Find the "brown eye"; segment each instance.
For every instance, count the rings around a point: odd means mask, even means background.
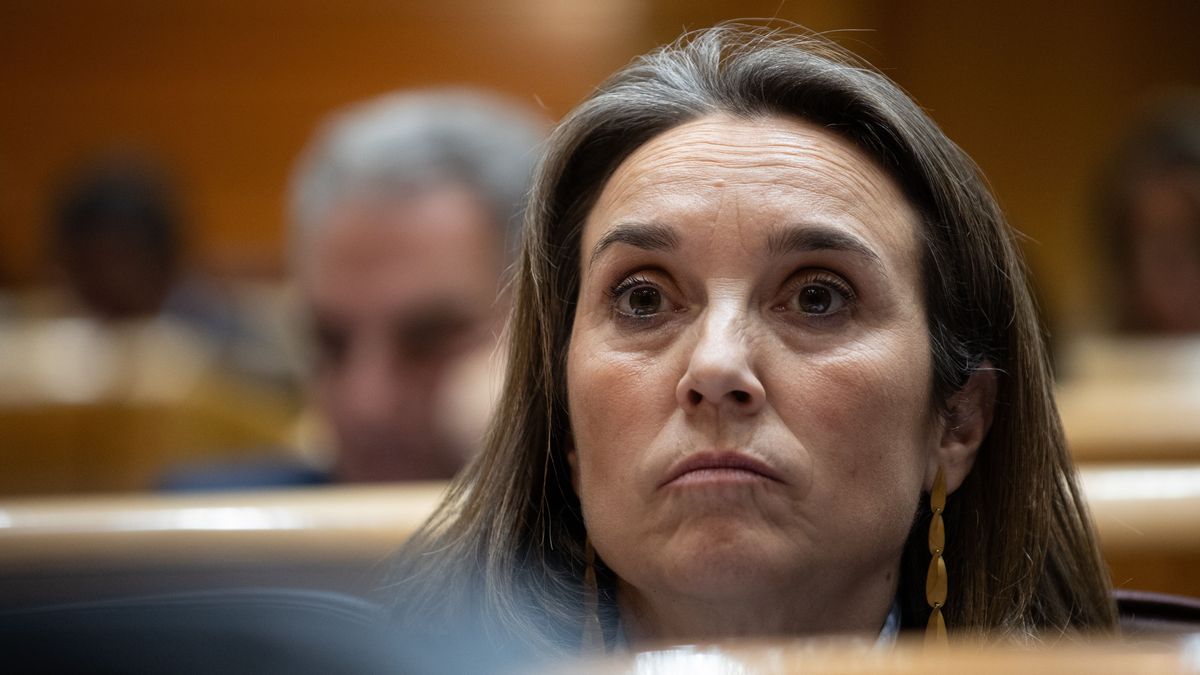
[[[641,275],[635,275],[624,279],[607,291],[611,304],[613,314],[621,319],[640,320],[648,320],[676,310],[668,297],[658,285]]]
[[[840,308],[842,302],[840,295],[836,295],[831,289],[817,285],[809,285],[802,288],[798,294],[797,303],[799,310],[805,313],[818,315],[830,313]]]
[[[649,286],[637,286],[626,291],[617,298],[617,310],[626,315],[641,317],[654,315],[661,311],[664,303],[661,292],[656,288]]]
[[[855,298],[854,293],[844,281],[834,275],[823,273],[810,275],[796,286],[787,304],[788,308],[803,315],[814,317],[820,317],[836,315],[848,308]]]

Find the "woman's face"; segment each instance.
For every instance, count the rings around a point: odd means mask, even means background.
[[[939,426],[931,406],[931,362],[920,280],[918,218],[893,181],[852,144],[810,123],[772,116],[748,120],[712,115],[672,129],[643,145],[618,166],[586,220],[582,236],[580,291],[568,356],[569,408],[574,438],[571,464],[590,539],[599,555],[621,578],[621,593],[657,599],[684,597],[705,601],[803,601],[813,611],[853,601],[858,593],[894,596],[900,553],[930,469]]]

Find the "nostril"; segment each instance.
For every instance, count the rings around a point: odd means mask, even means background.
[[[734,390],[732,393],[733,398],[739,403],[744,404],[750,402],[750,394],[744,391],[738,390]]]
[[[697,405],[703,400],[703,396],[700,393],[693,389],[688,391],[688,398],[689,402],[693,405]]]

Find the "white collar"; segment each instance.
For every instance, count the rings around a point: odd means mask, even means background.
[[[901,606],[897,597],[893,602],[885,621],[874,644],[876,648],[890,647],[897,641],[901,626]],[[618,653],[628,651],[628,646],[622,625],[618,622],[613,651]]]
[[[898,637],[901,625],[901,608],[898,598],[893,603],[888,615],[885,620],[875,644],[876,647],[882,647],[889,646],[895,643]]]

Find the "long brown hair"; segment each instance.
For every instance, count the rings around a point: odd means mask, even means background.
[[[794,29],[775,30],[722,23],[638,59],[612,77],[564,119],[551,138],[531,195],[524,247],[514,283],[507,382],[483,452],[453,483],[443,505],[398,556],[393,590],[402,600],[401,614],[424,624],[466,612],[490,628],[542,651],[572,650],[580,645],[585,529],[566,460],[572,436],[565,397],[565,363],[579,283],[580,234],[584,218],[616,165],[647,140],[681,123],[717,112],[746,117],[769,115],[795,116],[817,123],[859,145],[895,178],[922,217],[924,292],[933,362],[933,405],[948,414],[948,401],[986,361],[996,368],[998,389],[993,425],[964,484],[949,499],[946,512],[950,589],[945,618],[951,630],[1026,635],[1042,630],[1107,629],[1115,624],[1107,579],[1055,408],[1045,343],[1013,234],[973,162],[893,82],[826,39]],[[902,558],[900,600],[906,625],[921,624],[929,614],[923,597],[928,510],[913,504],[917,516]],[[601,606],[612,612],[613,597],[602,571]]]

